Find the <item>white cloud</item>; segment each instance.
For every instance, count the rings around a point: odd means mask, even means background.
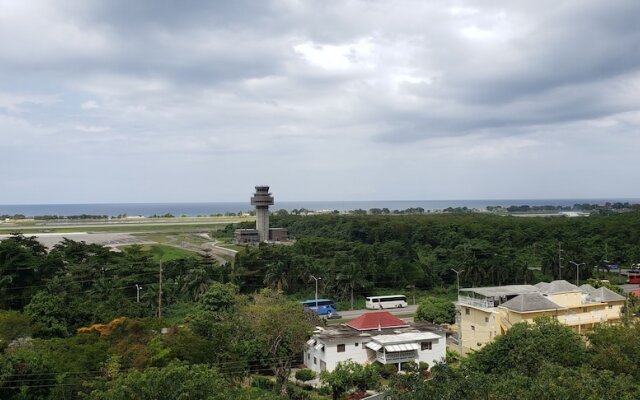
[[[95,101],[93,100],[90,100],[83,102],[80,107],[84,110],[89,110],[96,109],[100,108],[99,104]]]
[[[88,133],[100,133],[108,131],[109,129],[108,127],[98,126],[97,126],[75,125],[75,130]]]

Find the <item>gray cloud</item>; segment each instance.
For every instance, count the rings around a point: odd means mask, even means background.
[[[640,143],[637,133],[640,77],[640,28],[634,19],[640,12],[638,1],[620,1],[613,4],[580,1],[484,2],[362,1],[300,2],[293,0],[215,2],[205,1],[38,1],[0,4],[0,139],[4,153],[0,168],[15,171],[6,184],[0,202],[219,200],[245,199],[246,190],[256,181],[270,182],[290,199],[313,198],[316,184],[328,184],[327,198],[395,198],[640,196],[632,187],[619,180],[606,180],[607,174],[640,174],[630,160]],[[555,171],[581,169],[607,182],[596,189],[580,178],[571,184],[556,180]],[[616,153],[616,162],[595,171],[589,160],[602,157],[603,150]],[[162,183],[167,176],[181,181],[181,190],[173,194]],[[216,188],[202,184],[216,175]],[[14,166],[27,161],[31,167],[16,171]],[[93,174],[103,177],[96,183],[87,178]],[[516,177],[528,176],[524,186]],[[79,192],[78,179],[87,183]]]

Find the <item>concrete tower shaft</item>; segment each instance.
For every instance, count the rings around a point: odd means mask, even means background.
[[[269,240],[269,206],[274,204],[274,199],[269,190],[269,186],[255,186],[256,191],[251,200],[251,204],[255,206],[256,210],[256,228],[258,232],[259,239],[261,242]]]

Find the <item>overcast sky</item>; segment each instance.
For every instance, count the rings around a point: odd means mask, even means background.
[[[270,184],[277,200],[609,198],[640,198],[640,0],[592,1],[428,1],[340,0],[304,1],[34,0],[0,0],[0,204],[41,203],[208,201],[247,201],[255,184]]]

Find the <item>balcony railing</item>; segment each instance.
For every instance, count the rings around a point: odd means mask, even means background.
[[[417,358],[417,353],[414,349],[410,351],[390,352],[385,353],[383,352],[376,352],[376,360],[384,364],[389,363],[395,363],[411,361],[415,361]]]
[[[493,300],[485,299],[479,299],[473,298],[466,296],[459,296],[457,301],[461,304],[464,304],[477,307],[486,308],[494,308],[494,304]]]
[[[602,315],[597,316],[558,316],[558,321],[570,326],[585,324],[606,322],[608,320],[606,316]]]

